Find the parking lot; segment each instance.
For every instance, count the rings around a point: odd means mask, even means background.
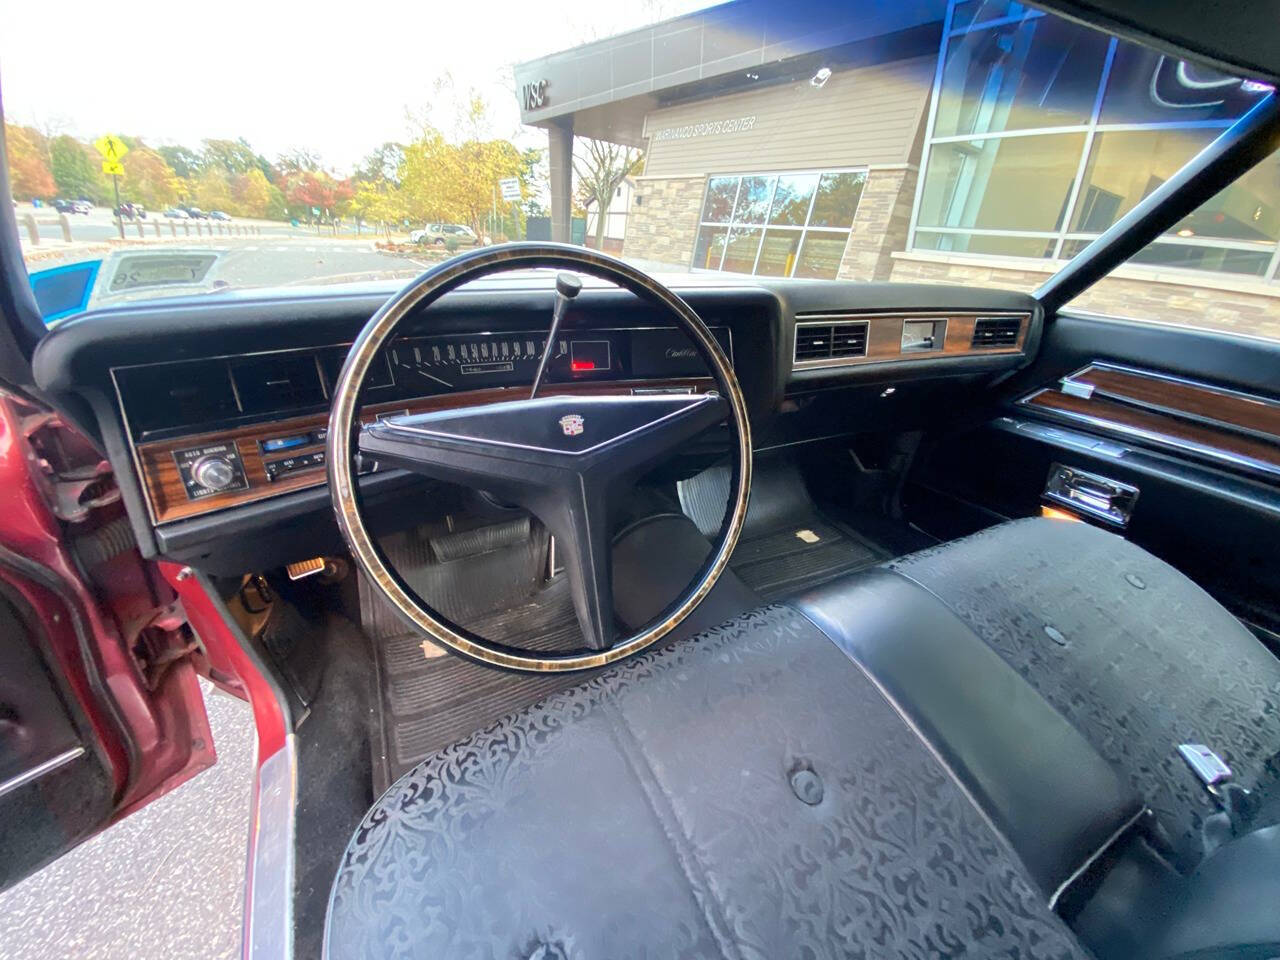
[[[244,873],[254,755],[254,733],[249,706],[202,683],[218,759],[216,765],[84,844],[0,896],[0,957],[10,960],[171,960],[227,960],[239,955]]]

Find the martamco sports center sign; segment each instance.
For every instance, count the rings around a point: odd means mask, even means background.
[[[736,133],[750,131],[756,122],[756,116],[752,115],[723,120],[703,122],[659,129],[653,135],[653,140],[662,141],[689,139],[697,137]]]

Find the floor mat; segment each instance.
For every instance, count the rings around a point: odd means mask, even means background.
[[[445,653],[411,631],[361,579],[362,617],[374,644],[379,694],[380,742],[374,745],[373,781],[378,794],[427,755],[512,712],[585,680],[584,674],[520,674],[497,671]],[[562,573],[546,587],[526,578],[524,596],[517,600],[497,585],[520,580],[512,574],[525,568],[529,557],[545,557],[545,549],[530,549],[526,543],[513,543],[487,552],[446,561],[427,561],[423,542],[410,537],[400,543],[384,544],[394,565],[424,596],[458,613],[459,603],[433,589],[448,583],[485,583],[485,593],[498,609],[456,617],[459,623],[475,634],[512,646],[551,651],[573,649],[583,644],[566,578]]]
[[[744,529],[730,564],[735,573],[767,603],[889,559],[894,554],[846,527],[825,517],[809,496],[800,473],[793,465],[777,462],[758,466],[753,478],[750,506]],[[713,536],[719,528],[729,491],[729,469],[714,467],[678,485],[681,507],[705,535]]]

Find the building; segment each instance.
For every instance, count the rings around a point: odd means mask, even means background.
[[[605,216],[602,249],[611,253],[618,254],[623,251],[628,214],[630,210],[635,183],[632,178],[626,176],[616,188],[605,212]],[[593,198],[585,203],[585,244],[594,247],[598,223],[598,212]]]
[[[647,154],[627,211],[622,254],[653,269],[851,279],[976,283],[1032,290],[1266,94],[1268,87],[1186,64],[1007,0],[906,0],[893,4],[809,2],[803,9],[761,0],[740,0],[519,65],[515,74],[525,122],[549,130],[553,236],[566,237],[574,135],[641,146]],[[1272,157],[1080,299],[1078,306],[1112,314],[1222,327],[1280,338],[1280,158]]]

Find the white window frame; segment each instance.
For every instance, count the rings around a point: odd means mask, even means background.
[[[800,262],[809,233],[832,236],[843,235],[847,246],[869,175],[869,166],[861,166],[711,174],[707,176],[699,209],[699,219],[694,240],[694,252],[704,227],[725,230],[725,241],[719,262],[715,268],[690,265],[691,272],[712,273],[723,272],[723,266],[732,232],[735,228],[760,230],[761,234],[750,275],[756,276],[765,232],[774,231],[798,233],[800,237],[799,245],[788,277],[793,275],[796,266]],[[817,176],[819,184],[823,175],[857,173],[863,176],[863,190],[860,194],[848,228],[809,226],[818,191],[816,183],[807,208],[804,225],[772,224],[767,221],[775,200],[778,181],[781,177]],[[740,223],[733,218],[741,192],[741,179],[767,176],[773,179],[766,211],[766,220],[761,223]],[[706,221],[701,219],[712,180],[738,178],[729,220],[724,222]]]
[[[1228,129],[1234,120],[1165,121],[1146,123],[1101,123],[1099,117],[1119,42],[1114,36],[1109,40],[1089,120],[1082,124],[968,134],[934,136],[934,131],[948,48],[952,40],[967,34],[1009,24],[1018,24],[1046,16],[1040,11],[1028,10],[1021,14],[991,19],[952,29],[953,16],[958,0],[950,0],[947,7],[927,118],[920,170],[909,223],[906,250],[932,254],[940,251],[917,247],[916,234],[962,234],[977,236],[1042,238],[1054,244],[1050,256],[1039,258],[1013,257],[1036,263],[1061,261],[1064,245],[1069,241],[1096,239],[1101,234],[1073,231],[1071,227],[1083,189],[1085,173],[1097,134],[1111,132],[1156,131],[1164,129]],[[925,226],[918,223],[932,149],[937,144],[1083,132],[1081,151],[1061,222],[1054,231],[1023,231],[986,228]],[[1162,244],[1181,244],[1272,253],[1263,275],[1126,262],[1125,267],[1163,273],[1173,269],[1195,275],[1280,284],[1280,241],[1253,241],[1206,237],[1182,238],[1170,234],[1152,242]],[[965,256],[981,257],[998,255],[965,252]]]

